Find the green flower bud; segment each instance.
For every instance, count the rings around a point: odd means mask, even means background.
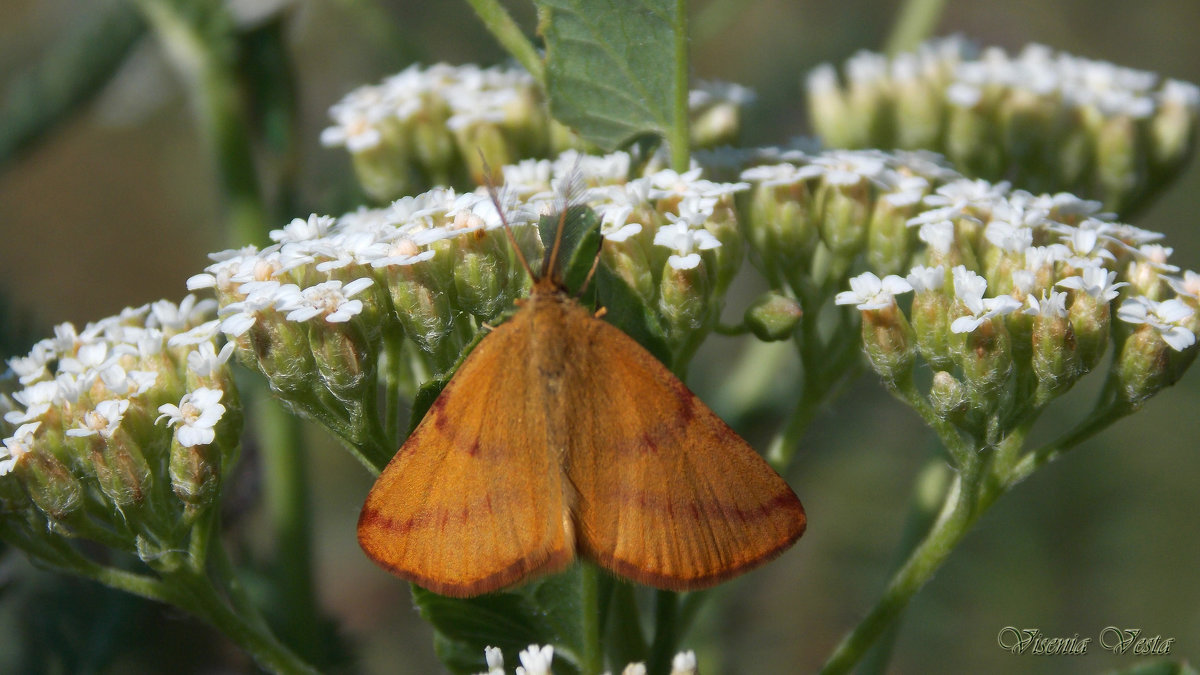
[[[837,70],[830,64],[822,64],[812,71],[807,77],[806,83],[809,115],[815,130],[828,146],[837,148],[862,147],[869,144],[850,116],[847,103],[839,84]]]
[[[916,229],[908,227],[907,222],[913,211],[912,205],[897,205],[885,195],[875,201],[874,214],[870,217],[866,243],[868,266],[878,275],[898,274],[903,270],[908,269],[916,236]]]
[[[1099,362],[1108,347],[1110,319],[1111,314],[1108,301],[1102,301],[1087,293],[1076,293],[1069,309],[1069,318],[1075,334],[1080,362],[1083,372],[1090,372]]]
[[[1030,338],[1032,349],[1031,365],[1038,382],[1037,404],[1041,404],[1066,391],[1084,374],[1080,361],[1074,331],[1068,319],[1068,313],[1065,307],[1066,293],[1056,292],[1037,300],[1031,297],[1032,310],[1026,310],[1033,314],[1033,327]]]
[[[896,121],[896,148],[939,148],[946,114],[943,95],[946,84],[943,78],[921,71],[922,63],[913,54],[900,54],[892,61],[894,79],[894,101]]]
[[[1141,325],[1126,339],[1114,369],[1114,373],[1121,386],[1121,392],[1126,401],[1135,408],[1140,407],[1144,402],[1166,386],[1172,383],[1168,377],[1169,354],[1171,349],[1151,325]]]
[[[1013,365],[1011,342],[1009,334],[1000,318],[994,317],[980,323],[975,329],[964,334],[958,361],[969,396],[976,410],[988,415],[997,409],[1002,399],[1000,393],[1007,381]]]
[[[822,240],[835,256],[848,259],[854,257],[864,247],[872,210],[870,185],[863,179],[852,185],[836,185],[826,182],[817,191],[818,216]]]
[[[929,398],[932,409],[939,418],[958,424],[962,422],[968,409],[968,401],[965,388],[955,377],[948,372],[940,370],[934,373]]]
[[[947,274],[944,267],[923,267],[917,266],[907,277],[915,292],[910,312],[911,322],[917,348],[926,361],[937,370],[948,370],[953,364],[950,326],[952,322],[951,313],[953,299],[942,290],[946,283]]]
[[[1184,167],[1194,151],[1196,144],[1197,112],[1200,107],[1200,90],[1194,85],[1174,80],[1167,80],[1161,89],[1158,113],[1151,119],[1149,127],[1150,164],[1151,184],[1164,184],[1173,178],[1178,171]]]
[[[171,443],[169,458],[169,472],[173,493],[185,504],[184,519],[190,521],[216,503],[219,493],[221,474],[221,456],[215,444],[203,444],[187,447],[180,444],[177,437]]]
[[[1095,127],[1094,138],[1096,152],[1095,177],[1106,205],[1120,213],[1138,199],[1147,179],[1146,158],[1140,138],[1140,125],[1131,115],[1121,114],[1106,118]]]
[[[358,322],[328,323],[322,321],[310,325],[309,336],[315,363],[320,376],[329,392],[344,405],[360,406],[370,398],[364,388],[375,386],[375,354],[366,340]]]
[[[991,119],[990,105],[981,93],[979,99],[972,101],[968,100],[952,101],[949,108],[945,151],[951,162],[962,169],[966,175],[977,176],[993,181],[1003,174],[1003,162],[1002,145],[995,140],[995,129]]]
[[[452,276],[435,274],[436,267],[432,265],[389,266],[388,271],[388,285],[393,306],[406,335],[423,351],[429,354],[437,352],[444,338],[453,330],[455,313],[455,300]]]
[[[424,182],[411,165],[412,144],[408,128],[398,123],[380,124],[381,140],[377,145],[352,153],[351,158],[355,174],[366,193],[381,202],[386,202],[406,194]]]
[[[645,250],[636,239],[628,239],[620,242],[605,240],[601,253],[603,264],[616,275],[648,306],[657,298],[654,277]]]
[[[775,292],[767,292],[752,303],[745,312],[744,321],[756,337],[766,342],[778,341],[790,339],[802,317],[802,310],[798,301]]]
[[[147,500],[153,487],[153,476],[150,466],[137,442],[121,429],[117,429],[106,442],[99,435],[88,438],[89,456],[100,488],[118,509],[141,504]]]
[[[66,523],[83,503],[84,490],[78,479],[73,475],[66,465],[51,453],[38,451],[31,451],[22,455],[14,468],[14,475],[25,487],[30,499],[51,520]]]
[[[707,265],[703,260],[692,267],[676,267],[670,261],[663,269],[658,308],[666,324],[666,336],[674,354],[686,354],[700,342],[707,333],[711,320],[715,316],[712,304],[712,287]]]
[[[743,208],[746,238],[756,252],[768,278],[775,287],[781,286],[783,281],[804,268],[819,234],[812,213],[812,198],[806,181],[796,175],[797,168],[789,164],[755,167],[742,173],[743,180],[760,181],[751,190]]]
[[[917,351],[913,347],[914,337],[913,329],[895,304],[891,306],[883,309],[862,310],[862,338],[865,351],[873,368],[887,384],[891,385],[899,382],[903,382],[910,378]]]
[[[453,273],[453,281],[459,308],[485,321],[493,318],[511,305],[512,298],[508,288],[512,276],[508,253],[509,245],[502,229],[490,230],[479,230],[460,238]]]

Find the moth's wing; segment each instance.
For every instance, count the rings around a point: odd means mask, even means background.
[[[574,560],[574,543],[566,529],[570,524],[564,501],[560,459],[546,449],[545,412],[528,393],[530,338],[528,312],[519,312],[479,342],[371,489],[358,522],[358,540],[367,555],[391,572],[439,594],[463,598],[494,591],[533,576],[558,571]]]
[[[793,544],[805,530],[806,518],[802,505],[785,481],[746,443],[655,358],[617,328],[589,316],[588,330],[572,348],[579,356],[570,360],[578,372],[567,381],[587,383],[587,387],[565,391],[574,431],[567,461],[567,474],[577,493],[574,509],[578,552],[620,575],[645,585],[675,590],[692,590],[711,586],[767,562]]]

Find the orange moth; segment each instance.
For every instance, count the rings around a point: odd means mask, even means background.
[[[471,598],[567,568],[578,555],[639,584],[674,590],[700,590],[760,566],[791,546],[803,534],[807,520],[801,503],[781,477],[659,361],[634,340],[581,305],[568,292],[556,267],[568,209],[561,209],[557,232],[528,298],[519,302],[513,318],[493,328],[474,348],[372,487],[358,521],[358,542],[370,558],[394,574],[442,595]],[[530,269],[509,231],[510,240],[526,269]]]

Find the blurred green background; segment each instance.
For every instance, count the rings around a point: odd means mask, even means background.
[[[1142,657],[1105,653],[1094,639],[1109,624],[1174,638],[1171,657],[1200,659],[1200,452],[1200,375],[1193,372],[1134,416],[1040,472],[997,503],[909,608],[889,673],[1094,673],[1131,667]],[[213,163],[196,129],[184,90],[151,38],[136,47],[114,80],[90,103],[41,143],[0,167],[0,283],[10,335],[41,337],[58,321],[87,322],[154,299],[182,297],[185,279],[207,264],[205,253],[225,248]],[[867,376],[830,404],[811,429],[789,480],[809,510],[810,529],[797,546],[772,565],[726,586],[720,611],[711,612],[686,646],[724,654],[713,673],[811,673],[872,604],[890,575],[914,477],[930,453],[931,438],[916,417]],[[312,211],[339,213],[352,204],[353,180],[346,154],[317,144],[328,106],[356,85],[374,82],[414,61],[493,64],[504,56],[463,2],[337,0],[293,3],[286,31],[299,85],[301,138],[298,205],[276,224]],[[24,653],[53,673],[99,668],[101,672],[227,672],[252,668],[224,639],[181,614],[32,569],[9,550],[0,559],[0,671]],[[807,70],[821,61],[841,62],[858,48],[881,49],[898,3],[839,0],[736,2],[694,2],[693,71],[699,77],[736,81],[758,91],[743,134],[746,144],[775,144],[807,131],[799,82]],[[438,672],[427,628],[412,609],[407,587],[373,566],[354,543],[355,518],[372,478],[319,431],[309,430],[319,599],[355,660],[346,670],[373,673]],[[1030,42],[1200,83],[1200,3],[1195,0],[999,0],[950,3],[938,30],[1015,51]],[[4,0],[0,5],[0,91],[75,25],[111,2]],[[1177,265],[1200,269],[1200,171],[1193,167],[1136,225],[1167,233]],[[248,560],[270,550],[270,535],[257,520],[254,459],[251,451],[229,502],[231,540]],[[1046,636],[1093,637],[1086,656],[1013,655],[998,648],[996,637],[1003,627],[1040,628]],[[728,338],[714,336],[688,382],[720,411],[721,387],[730,374]],[[1095,385],[1085,380],[1040,427],[1043,436],[1086,410]],[[730,294],[727,317],[736,317],[757,289],[749,278]],[[742,428],[754,444],[763,448],[772,429]],[[527,27],[534,19],[527,3],[508,3]]]

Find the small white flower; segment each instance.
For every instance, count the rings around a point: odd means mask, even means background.
[[[217,335],[222,321],[215,319],[199,325],[185,332],[176,334],[169,338],[167,344],[171,347],[197,345],[210,342]]]
[[[858,310],[878,310],[893,306],[895,302],[895,295],[913,290],[912,284],[897,275],[888,275],[882,280],[876,275],[869,271],[848,280],[852,290],[838,293],[835,299],[836,305],[855,304]]]
[[[24,424],[38,419],[48,411],[58,396],[58,384],[54,379],[35,383],[22,390],[13,393],[11,398],[26,407],[23,413],[14,410],[5,413],[4,419],[11,424]]]
[[[695,653],[690,650],[678,653],[673,657],[671,675],[695,675],[697,664]]]
[[[487,675],[504,675],[504,662],[501,648],[488,646],[485,649],[485,658],[488,668]]]
[[[942,220],[936,222],[928,223],[921,225],[918,234],[919,239],[924,242],[933,250],[941,255],[947,255],[951,250],[955,241],[955,226],[951,220]]]
[[[306,321],[321,314],[328,323],[344,323],[362,312],[363,304],[361,300],[351,300],[350,298],[373,284],[373,278],[363,277],[343,286],[340,280],[328,281],[300,290],[290,284],[285,293],[282,288],[276,300],[278,310],[288,312],[286,318],[290,321]]]
[[[641,662],[629,663],[622,672],[622,675],[647,675],[647,670],[645,664]]]
[[[4,448],[0,453],[0,477],[11,472],[21,457],[33,450],[34,434],[40,425],[40,421],[20,425],[11,437],[3,439]]]
[[[1170,277],[1165,277],[1168,284],[1177,294],[1187,296],[1193,298],[1200,298],[1200,275],[1190,270],[1185,270],[1182,278]]]
[[[540,647],[533,643],[527,649],[520,652],[519,657],[523,666],[516,669],[517,675],[549,675],[554,651],[553,646],[549,645]]]
[[[1066,307],[1067,293],[1050,291],[1048,297],[1046,291],[1043,291],[1041,301],[1032,294],[1027,296],[1027,307],[1023,310],[1023,314],[1034,316],[1042,316],[1054,318],[1066,318],[1068,314]]]
[[[673,249],[676,253],[668,257],[668,264],[674,269],[681,270],[692,269],[698,266],[701,260],[700,255],[695,250],[705,250],[717,248],[721,245],[719,240],[707,230],[689,228],[686,223],[676,222],[662,227],[655,233],[654,244],[667,247]]]
[[[230,357],[234,350],[234,342],[228,342],[223,346],[220,352],[216,351],[214,344],[210,341],[201,343],[197,349],[188,353],[187,360],[189,370],[201,377],[209,377],[221,369]]]
[[[1065,278],[1059,281],[1056,285],[1087,293],[1094,299],[1100,302],[1108,302],[1117,297],[1119,288],[1128,285],[1125,281],[1114,283],[1117,275],[1116,271],[1110,271],[1093,263],[1082,268],[1080,275]]]
[[[1196,342],[1196,336],[1185,324],[1195,311],[1177,297],[1161,302],[1156,302],[1143,296],[1135,296],[1122,303],[1117,312],[1118,318],[1129,323],[1149,325],[1156,329],[1167,344],[1177,351],[1182,351]]]
[[[320,215],[313,213],[307,219],[295,218],[286,226],[282,229],[273,230],[269,232],[269,237],[274,241],[282,243],[287,242],[299,242],[315,240],[327,236],[337,223],[337,218],[325,215]]]
[[[176,426],[176,437],[182,446],[189,447],[211,443],[215,437],[214,427],[224,414],[226,408],[219,402],[223,395],[223,390],[201,387],[184,395],[179,405],[165,404],[159,406],[158,411],[162,414],[156,419],[156,423],[164,418],[168,419],[167,425]]]
[[[85,412],[82,419],[76,428],[66,430],[66,435],[74,437],[85,437],[99,434],[104,439],[110,438],[119,426],[130,403],[129,399],[109,399],[96,404],[95,409]]]
[[[906,278],[909,284],[915,292],[919,293],[932,291],[942,289],[945,279],[945,271],[943,266],[929,267],[917,265],[912,268]]]
[[[1020,308],[1020,303],[1010,296],[1002,295],[992,298],[983,298],[987,283],[984,278],[960,265],[952,270],[956,296],[966,307],[971,314],[955,319],[951,326],[951,331],[955,333],[971,333],[983,323],[993,317],[1006,315]]]

